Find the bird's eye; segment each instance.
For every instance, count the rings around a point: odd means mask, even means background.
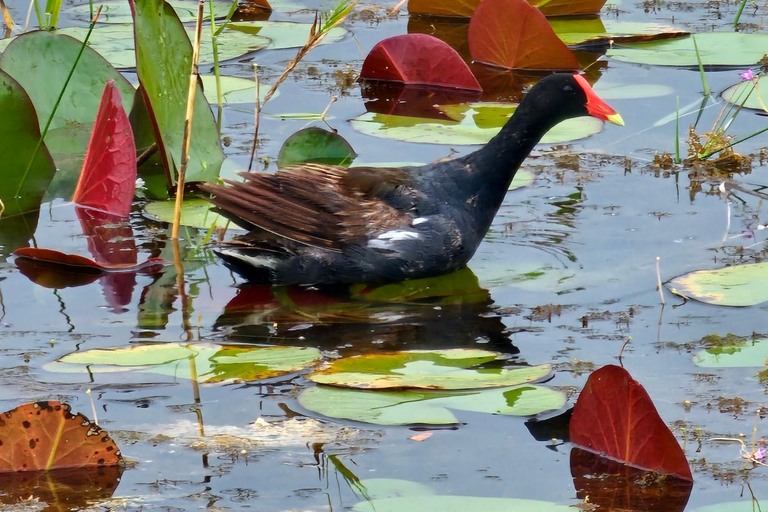
[[[565,85],[563,90],[565,91],[569,91],[569,92],[573,90],[573,87],[569,85]]]

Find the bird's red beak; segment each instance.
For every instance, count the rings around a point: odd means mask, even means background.
[[[587,102],[586,107],[589,114],[594,117],[617,125],[624,126],[624,122],[620,115],[610,106],[598,97],[585,78],[581,75],[575,74],[574,78],[583,90],[587,98]]]

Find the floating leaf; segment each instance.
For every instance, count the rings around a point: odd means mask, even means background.
[[[213,205],[208,201],[201,199],[185,199],[182,204],[181,213],[181,225],[187,226],[200,229],[208,229],[213,225],[220,228],[228,227],[234,229],[242,229],[224,217],[212,211]],[[171,224],[173,222],[175,207],[175,201],[154,201],[146,204],[145,209],[145,213],[153,220],[164,222]]]
[[[364,114],[351,121],[352,126],[360,132],[377,137],[411,142],[456,145],[478,145],[486,143],[499,132],[507,118],[517,107],[509,105],[505,108],[506,114],[501,113],[499,107],[477,108],[471,105],[467,105],[466,115],[461,122],[369,113]],[[561,122],[544,135],[540,143],[559,143],[571,141],[590,136],[600,132],[604,122],[588,116],[571,119]]]
[[[105,86],[79,181],[72,200],[83,206],[87,206],[118,215],[127,216],[131,210],[137,176],[136,155],[136,148],[128,116],[122,105],[122,98],[113,80],[109,80]]]
[[[578,62],[573,54],[555,34],[543,14],[524,0],[485,0],[476,9],[470,21],[468,35],[469,47],[473,60],[509,69],[553,69],[568,70],[579,69]]]
[[[221,76],[222,100],[224,104],[255,103],[256,98],[255,93],[256,86],[254,80],[250,80],[232,76]],[[216,85],[215,75],[200,75],[202,82],[206,99],[212,104],[217,104]],[[263,100],[270,87],[262,82],[260,85],[260,99]],[[277,90],[272,97],[273,99],[279,95],[281,91]]]
[[[446,43],[435,37],[424,34],[405,34],[385,39],[376,44],[364,61],[360,76],[365,79],[401,82],[405,84],[437,86],[464,89],[475,91],[483,91],[469,68],[459,54]]]
[[[23,405],[3,413],[0,425],[0,473],[77,468],[114,466],[119,464],[122,460],[119,450],[108,434],[81,414],[72,414],[70,406],[56,401],[42,401]]]
[[[357,155],[347,141],[336,133],[316,127],[309,127],[292,134],[284,143],[279,152],[278,159],[278,167],[281,168],[309,163],[318,163],[328,165],[337,165],[348,167]]]
[[[553,31],[566,45],[585,46],[602,45],[646,41],[658,39],[666,39],[688,35],[690,33],[677,27],[660,23],[646,22],[633,22],[613,20],[603,20],[599,18],[557,18],[548,20]]]
[[[523,386],[472,391],[372,391],[338,388],[320,385],[303,391],[298,395],[299,403],[305,408],[326,416],[382,425],[403,425],[418,424],[445,425],[458,424],[458,420],[449,409],[518,416],[527,416],[562,407],[566,401],[563,393],[539,386]]]
[[[446,390],[474,389],[491,387],[514,386],[543,379],[551,374],[551,365],[544,365],[508,369],[495,367],[489,368],[473,368],[499,359],[501,354],[484,350],[468,349],[450,349],[435,351],[410,351],[353,356],[333,361],[328,368],[313,373],[306,377],[311,381],[322,384],[363,389],[381,389],[408,388]]]
[[[692,474],[685,455],[673,434],[660,417],[647,392],[625,369],[614,365],[607,365],[591,374],[574,407],[570,425],[570,438],[573,443],[612,459],[624,462],[634,467],[651,471],[662,471],[692,482]]]
[[[130,23],[132,19],[130,8],[127,2],[120,0],[103,0],[97,5],[102,8],[98,21],[105,24]],[[194,23],[197,17],[198,5],[196,1],[190,0],[168,0],[181,21]],[[96,10],[89,3],[79,4],[61,9],[63,13],[71,13],[75,19],[84,23],[89,23],[92,17],[91,10]],[[214,13],[217,18],[224,17],[230,9],[232,2],[224,0],[213,0]],[[205,3],[204,20],[210,20],[209,2]]]
[[[192,55],[192,48],[183,26],[170,6],[162,0],[137,0],[131,4],[135,17],[137,72],[146,104],[152,120],[158,145],[169,181],[175,183],[181,161],[181,155]],[[224,157],[217,127],[199,82],[195,99],[186,175],[186,182],[214,181],[217,177]]]
[[[445,496],[437,495],[433,496],[412,496],[377,499],[361,502],[354,505],[351,510],[355,512],[407,512],[437,510],[444,512],[461,512],[472,511],[495,512],[573,512],[573,507],[543,501],[509,498],[480,497],[455,495]]]
[[[4,205],[4,211],[0,217],[9,217],[38,209],[44,194],[54,175],[56,168],[46,146],[42,144],[35,154],[41,135],[33,104],[20,84],[0,69],[0,147],[0,198]],[[8,230],[9,226],[7,222],[0,229]],[[29,238],[25,236],[23,242]]]
[[[757,86],[754,80],[744,81],[728,88],[721,94],[724,100],[737,105],[741,105],[746,108],[764,111],[768,105],[768,78],[761,74],[757,79]]]
[[[251,52],[265,48],[278,49],[301,47],[307,40],[311,25],[291,22],[256,21],[230,22],[218,37],[219,60],[224,61],[237,58]],[[133,23],[118,23],[94,29],[88,45],[117,68],[132,68],[136,66],[134,47]],[[213,54],[210,37],[203,37],[201,42],[200,65],[213,63]],[[328,44],[341,40],[349,33],[343,28],[335,27],[326,35],[321,44]],[[87,32],[86,27],[67,27],[56,32],[69,35],[81,41]],[[194,25],[184,27],[190,39],[194,38]],[[0,40],[0,52],[4,49],[7,40]]]
[[[764,339],[759,339],[739,344],[724,345],[710,348],[696,353],[693,357],[693,361],[697,366],[709,368],[759,367],[764,367],[768,353],[768,340]]]
[[[13,253],[17,258],[29,259],[40,265],[55,266],[61,271],[97,275],[115,272],[136,272],[153,273],[158,271],[169,262],[161,258],[150,258],[141,264],[102,264],[88,258],[79,255],[62,253],[54,250],[29,247],[16,249]]]
[[[508,189],[510,191],[525,187],[531,185],[535,180],[535,176],[532,172],[525,169],[519,169],[515,175]]]
[[[701,63],[706,66],[749,66],[758,63],[766,53],[765,49],[768,45],[768,34],[756,33],[721,32],[695,34],[695,38]],[[630,43],[614,46],[608,50],[607,56],[619,61],[649,65],[698,67],[697,52],[693,42],[693,36],[687,37],[652,42]]]
[[[725,306],[749,306],[758,304],[768,301],[768,262],[737,265],[714,270],[698,270],[673,278],[665,284],[674,293],[688,299],[694,299],[704,303]]]
[[[402,302],[414,302],[426,299],[444,298],[445,303],[460,304],[468,304],[486,301],[489,297],[488,291],[480,287],[477,276],[470,269],[465,267],[451,273],[433,277],[407,280],[373,287],[366,285],[353,285],[350,290],[355,299],[368,302],[383,302],[387,303]]]
[[[768,501],[758,501],[746,495],[743,500],[713,504],[696,508],[690,511],[693,512],[753,512],[768,509]]]
[[[130,371],[139,371],[190,379],[192,375],[189,361],[194,359],[194,367],[197,373],[197,380],[202,383],[246,382],[266,379],[300,371],[318,362],[322,358],[318,349],[307,347],[285,347],[281,346],[259,347],[242,345],[238,346],[227,346],[203,343],[188,344],[171,343],[145,344],[126,348],[96,349],[71,353],[46,366],[47,370],[57,372],[86,372],[90,374]]]

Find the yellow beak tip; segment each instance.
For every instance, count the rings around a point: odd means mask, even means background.
[[[625,126],[624,119],[623,121],[622,117],[617,113],[606,116],[606,120],[609,122],[620,126]]]

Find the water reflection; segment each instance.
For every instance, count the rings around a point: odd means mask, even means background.
[[[215,323],[215,328],[233,341],[314,346],[318,348],[358,354],[370,352],[411,349],[438,349],[479,344],[488,349],[515,355],[520,351],[513,345],[488,290],[481,288],[475,275],[467,268],[448,275],[375,287],[357,285],[318,290],[300,287],[241,286]]]

